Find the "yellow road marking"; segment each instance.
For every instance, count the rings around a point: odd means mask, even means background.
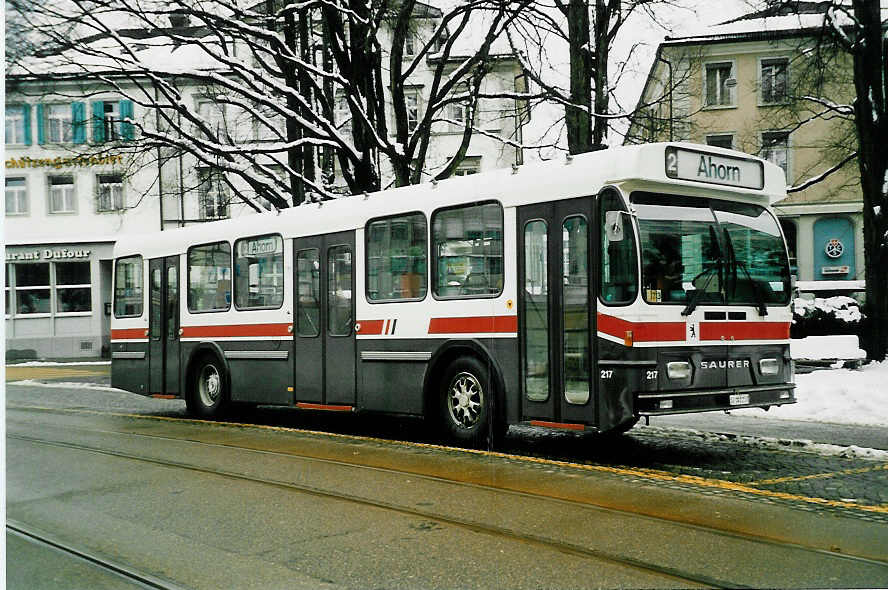
[[[623,468],[575,463],[550,459],[513,455],[492,451],[458,448],[428,443],[420,443],[408,441],[395,441],[380,438],[275,426],[246,424],[229,422],[111,412],[104,412],[95,410],[9,405],[7,409],[15,409],[90,414],[149,420],[205,424],[234,428],[255,429],[283,432],[295,432],[326,437],[387,444],[394,444],[410,447],[440,450],[500,458],[516,461],[636,477],[658,481],[664,481],[749,494],[768,498],[786,500],[881,514],[888,514],[888,504],[876,505],[864,505],[853,502],[820,498],[756,488],[746,484],[682,474],[676,475],[665,471],[643,468]],[[884,464],[880,467],[888,470],[888,464]]]
[[[844,470],[840,471],[802,476],[777,478],[751,482],[747,482],[747,485],[766,485],[796,481],[801,481],[815,479],[823,479],[835,477],[843,475],[850,475],[870,472],[882,470],[888,470],[888,463],[874,467],[860,468]]]

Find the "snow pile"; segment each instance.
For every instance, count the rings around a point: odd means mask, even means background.
[[[863,318],[859,308],[859,304],[855,299],[845,296],[834,296],[827,298],[816,298],[813,300],[802,298],[796,298],[793,303],[793,310],[794,316],[809,317],[813,316],[819,313],[827,316],[831,316],[848,323],[858,322]]]
[[[859,348],[859,338],[854,335],[832,335],[828,336],[810,336],[803,338],[791,339],[790,344],[790,350],[792,358],[798,360],[853,360],[866,358],[866,352]]]
[[[744,415],[765,418],[846,424],[856,424],[884,426],[888,425],[888,361],[866,365],[860,369],[838,369],[819,371],[795,376],[797,387],[795,393],[798,403],[771,408],[768,412],[764,413],[757,409],[731,410],[732,414]]]

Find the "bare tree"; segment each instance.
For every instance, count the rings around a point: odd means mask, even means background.
[[[21,22],[51,40],[51,46],[19,64],[17,72],[31,80],[76,81],[116,91],[152,116],[132,118],[138,145],[165,158],[178,153],[188,154],[198,165],[220,170],[231,193],[257,210],[267,203],[281,209],[302,202],[310,192],[319,198],[381,189],[383,168],[394,170],[395,185],[420,182],[426,163],[432,123],[445,119],[449,105],[459,102],[470,112],[482,98],[481,82],[490,71],[491,46],[517,12],[507,10],[512,4],[495,0],[469,0],[446,14],[414,0],[310,0],[300,3],[261,0],[249,7],[236,0],[61,0],[39,4],[8,0]],[[420,107],[410,103],[404,88],[417,69],[432,67],[431,93]],[[472,116],[465,117],[463,147],[435,174],[446,177],[459,165],[474,129]],[[488,20],[474,49],[464,54],[454,49],[461,36],[480,34],[466,25],[482,16]],[[405,55],[408,42],[419,46]]]

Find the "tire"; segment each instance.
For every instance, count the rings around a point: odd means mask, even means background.
[[[461,357],[451,363],[444,372],[439,393],[439,417],[444,435],[450,440],[462,445],[477,447],[493,442],[493,431],[491,421],[491,408],[494,394],[488,370],[486,366],[474,357]]]
[[[195,366],[186,402],[189,413],[196,417],[208,419],[216,419],[224,415],[230,404],[230,398],[228,388],[228,379],[223,364],[213,355],[205,355],[198,359]]]

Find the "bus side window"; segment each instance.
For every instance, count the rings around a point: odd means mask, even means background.
[[[634,233],[630,217],[620,197],[611,190],[603,192],[599,200],[600,246],[600,299],[606,304],[625,304],[633,302],[638,292],[637,258]],[[616,227],[607,227],[608,219]],[[616,211],[622,212],[618,215],[607,213]]]

